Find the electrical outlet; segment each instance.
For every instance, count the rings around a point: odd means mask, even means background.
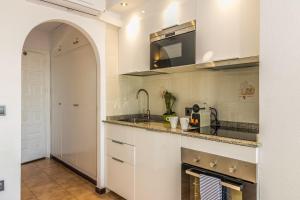
[[[0,105],[0,116],[5,116],[6,114],[6,106],[4,106]]]
[[[185,108],[185,116],[191,116],[192,112],[192,108]]]
[[[4,185],[4,180],[1,180],[0,183],[0,193],[2,190],[3,192],[5,188]]]

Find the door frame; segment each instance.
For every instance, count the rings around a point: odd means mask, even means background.
[[[96,188],[100,190],[105,188],[105,132],[103,120],[107,119],[106,118],[106,59],[105,55],[106,55],[105,47],[106,39],[106,24],[100,21],[89,21],[89,19],[84,18],[80,18],[80,20],[75,20],[74,16],[65,16],[60,15],[56,16],[50,16],[43,18],[34,18],[36,20],[26,28],[23,32],[24,32],[22,41],[19,45],[19,59],[17,65],[21,67],[21,55],[26,39],[32,30],[36,27],[47,22],[59,22],[67,24],[75,28],[85,35],[85,36],[89,41],[93,48],[96,57],[97,65],[97,184]],[[21,115],[21,109],[18,108]],[[20,155],[21,151],[20,149],[19,153]]]
[[[45,126],[46,132],[45,139],[46,149],[45,147],[46,152],[45,153],[45,157],[50,158],[51,148],[50,144],[51,138],[51,87],[50,78],[51,72],[50,74],[51,67],[50,56],[50,52],[43,50],[36,49],[32,48],[28,48],[24,47],[23,50],[24,51],[29,51],[38,53],[42,54],[46,56],[46,63],[45,68],[46,66],[45,73],[45,95],[46,93],[45,101],[46,99],[45,106]],[[23,64],[21,67],[23,68]],[[23,85],[23,81],[21,84]]]

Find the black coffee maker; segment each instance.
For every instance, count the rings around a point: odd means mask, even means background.
[[[199,108],[201,107],[197,104],[194,104],[192,108],[192,112],[190,122],[190,126],[194,129],[200,128],[200,115],[199,111],[202,109],[206,109],[204,108]]]
[[[190,117],[190,125],[191,129],[196,130],[200,130],[200,110],[206,109],[203,107],[202,109],[198,104],[194,104],[192,108],[185,108],[185,114]],[[211,115],[211,126],[216,126],[217,128],[220,124],[218,118],[218,113],[216,109],[212,107],[210,107]]]

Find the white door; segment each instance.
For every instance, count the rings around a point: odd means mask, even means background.
[[[51,57],[51,96],[52,100],[51,115],[51,154],[60,158],[65,162],[92,178],[96,179],[97,175],[97,74],[97,69],[96,60],[93,49],[91,45],[84,45]]]
[[[25,52],[22,57],[22,163],[45,157],[46,157],[47,153],[47,123],[49,111],[47,111],[49,100],[49,91],[47,87],[47,76],[49,68],[49,56],[45,53],[34,51],[23,51]]]

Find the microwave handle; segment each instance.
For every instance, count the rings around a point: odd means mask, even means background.
[[[242,185],[238,185],[222,181],[221,180],[221,185],[227,188],[228,188],[238,191],[242,191],[243,186]],[[200,179],[200,173],[195,173],[197,172],[191,171],[194,169],[189,169],[184,172],[189,175]]]

